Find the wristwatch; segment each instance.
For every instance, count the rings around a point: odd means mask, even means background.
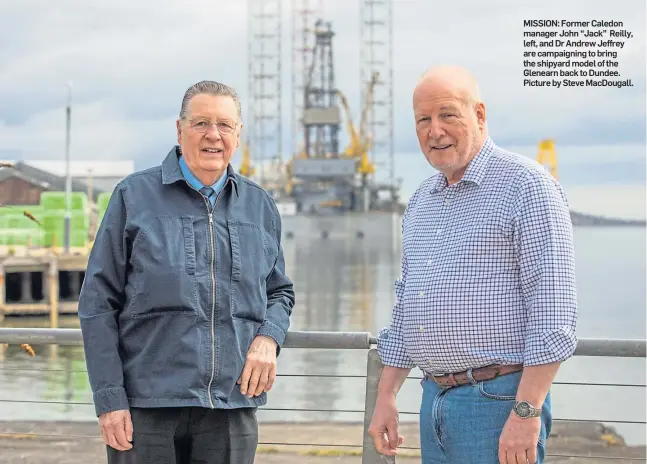
[[[542,413],[542,409],[538,409],[532,406],[529,402],[525,401],[515,401],[513,409],[517,416],[524,419],[535,417],[540,417]]]

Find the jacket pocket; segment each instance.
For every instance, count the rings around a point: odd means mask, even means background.
[[[160,216],[155,219],[151,225],[141,232],[134,243],[132,256],[134,283],[133,282],[134,294],[131,306],[133,317],[145,317],[171,313],[196,315],[197,295],[195,238],[192,218],[188,216],[177,217],[169,216]]]
[[[266,281],[273,267],[276,256],[262,230],[257,224],[235,221],[228,221],[232,256],[231,283],[231,305],[233,317],[259,322],[263,322],[267,306]]]
[[[246,320],[239,318],[234,318],[232,322],[234,339],[225,341],[219,345],[219,359],[227,361],[221,361],[219,368],[222,375],[219,375],[217,380],[219,395],[219,399],[226,401],[230,401],[233,397],[235,401],[239,401],[241,397],[240,392],[240,386],[236,382],[239,376],[241,375],[245,365],[248,351],[253,341],[257,334],[261,324],[255,321]],[[234,392],[235,388],[239,392]]]

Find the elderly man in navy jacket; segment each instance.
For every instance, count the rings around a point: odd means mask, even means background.
[[[241,114],[239,99],[233,89],[217,82],[203,81],[186,90],[177,124],[178,145],[172,148],[160,166],[132,174],[116,186],[99,229],[90,257],[79,303],[79,314],[90,381],[101,432],[108,449],[108,463],[162,464],[166,463],[253,464],[258,439],[256,408],[266,403],[266,394],[271,388],[276,374],[276,360],[288,330],[295,300],[292,282],[285,274],[281,237],[281,219],[272,197],[257,185],[235,173],[229,163],[240,142]]]

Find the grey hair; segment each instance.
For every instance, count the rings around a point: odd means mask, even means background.
[[[197,83],[188,88],[184,95],[179,116],[180,119],[185,119],[187,115],[187,108],[192,98],[199,94],[207,94],[231,97],[236,105],[238,113],[238,118],[241,119],[242,113],[240,101],[237,93],[234,88],[218,82],[205,80]]]

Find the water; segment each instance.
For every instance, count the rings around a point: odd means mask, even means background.
[[[294,240],[285,242],[286,266],[296,286],[297,302],[292,321],[293,330],[332,330],[376,332],[388,322],[393,301],[393,282],[399,274],[399,250],[359,241],[313,241],[309,245]],[[579,318],[579,337],[645,339],[645,229],[577,228],[575,234],[580,307]],[[349,350],[307,350],[285,349],[279,359],[279,376],[270,397],[267,409],[304,409],[309,411],[286,411],[266,410],[259,413],[260,421],[362,421],[364,380],[360,378],[333,378],[329,375],[361,376],[365,371],[365,352]],[[0,359],[0,400],[17,400],[91,403],[92,399],[86,376],[82,350],[76,347],[44,347],[36,347],[37,357],[30,358],[16,347],[9,347]],[[633,387],[597,387],[573,385],[555,385],[553,392],[555,418],[607,421],[645,421],[645,389]],[[557,382],[645,384],[645,363],[643,359],[583,358],[575,357],[566,363],[558,373]],[[0,405],[0,420],[94,420],[93,405],[29,404],[2,401]],[[416,420],[414,413],[418,411],[421,391],[418,380],[406,381],[398,398],[403,421]],[[630,443],[645,443],[645,426],[610,424]],[[48,323],[45,319],[6,319],[2,325],[17,327],[45,327]],[[78,327],[77,318],[62,318],[61,326]],[[347,412],[315,412],[324,409],[342,410]]]

